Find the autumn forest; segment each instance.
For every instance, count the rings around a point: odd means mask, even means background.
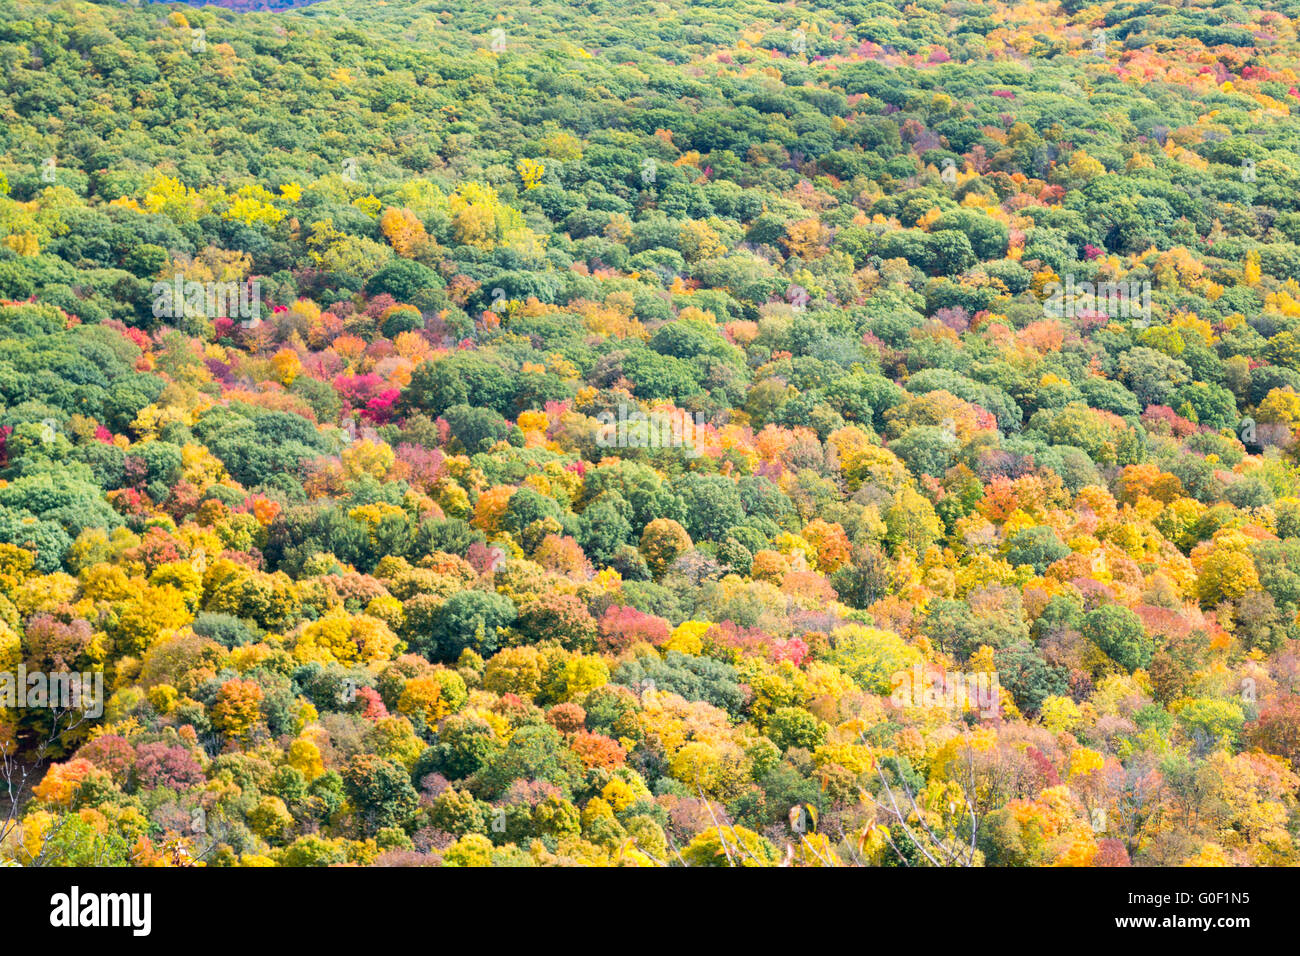
[[[0,1],[0,866],[1273,867],[1300,861],[1300,0],[1053,1],[333,0],[311,4]]]

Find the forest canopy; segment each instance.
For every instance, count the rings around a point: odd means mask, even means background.
[[[1300,863],[1300,471],[1300,2],[1243,3],[761,2],[323,2],[294,9],[0,0],[0,674],[81,674],[103,694],[70,707],[0,690],[0,750],[21,796],[0,804],[0,859],[27,865],[495,865],[1262,866]]]

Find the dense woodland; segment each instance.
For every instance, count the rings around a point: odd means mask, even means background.
[[[332,0],[292,10],[0,0],[0,670],[102,674],[102,715],[27,705],[1,709],[0,859],[21,865],[499,865],[1258,866],[1300,863],[1300,119],[1300,2],[701,2]],[[1086,283],[1146,290],[1149,312],[1102,302],[1052,311],[1051,290]],[[160,307],[174,281],[250,292],[259,311],[182,296]],[[997,681],[991,707],[949,693],[954,679]],[[667,435],[606,425],[630,416],[699,426]],[[900,674],[938,691],[899,701]]]

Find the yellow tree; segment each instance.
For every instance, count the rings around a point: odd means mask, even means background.
[[[423,224],[417,216],[408,208],[387,207],[380,218],[380,228],[382,233],[397,254],[404,258],[415,258],[428,249],[430,242]]]

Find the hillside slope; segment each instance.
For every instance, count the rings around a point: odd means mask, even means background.
[[[36,770],[13,808],[0,803],[0,859],[69,863],[508,865],[1294,865],[1300,752],[1300,494],[1294,453],[1300,418],[1300,4],[823,3],[410,3],[333,0],[285,11],[0,0],[0,673],[83,674],[89,697],[73,707],[0,688],[0,748]]]

